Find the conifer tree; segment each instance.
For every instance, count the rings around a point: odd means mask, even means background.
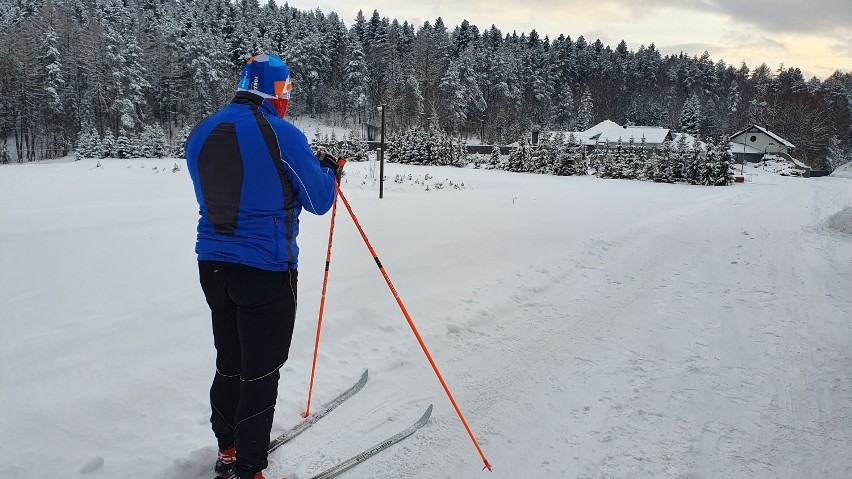
[[[131,158],[131,143],[126,132],[122,130],[117,137],[115,142],[114,153],[114,157],[120,159]]]
[[[523,137],[518,141],[518,145],[511,150],[506,165],[506,170],[513,172],[522,172],[526,170],[524,169],[529,162],[529,149],[527,143],[527,138]]]
[[[637,179],[636,170],[636,166],[638,163],[638,155],[634,137],[631,136],[625,149],[624,154],[624,158],[622,166],[621,177],[628,179]]]
[[[733,184],[734,180],[733,161],[728,141],[723,135],[716,141],[717,154],[716,186],[727,186]]]
[[[588,85],[584,85],[583,91],[577,117],[577,131],[584,131],[592,126],[593,116],[593,100]]]
[[[666,140],[660,147],[656,157],[654,181],[668,183],[674,183],[673,172],[674,168],[672,154],[673,156],[671,141]]]
[[[632,178],[641,179],[645,179],[645,170],[647,159],[647,150],[644,135],[636,149],[635,158],[633,165]]]
[[[702,181],[702,165],[704,161],[704,154],[699,142],[695,141],[691,146],[687,160],[686,181],[693,185],[699,185]]]
[[[684,105],[680,118],[681,130],[694,136],[699,134],[701,131],[701,117],[700,104],[697,95],[693,94]]]
[[[501,154],[499,146],[497,144],[493,144],[488,164],[490,168],[497,168],[500,163],[500,156]]]
[[[673,182],[685,181],[687,178],[687,171],[690,160],[691,161],[689,149],[689,146],[686,135],[680,134],[675,142],[672,152],[671,170],[670,175]]]
[[[111,158],[115,157],[115,151],[116,141],[114,136],[111,131],[107,131],[101,139],[98,158]]]
[[[716,176],[718,169],[718,149],[715,143],[710,139],[708,139],[707,149],[701,148],[701,155],[703,159],[699,173],[700,177],[699,184],[707,186],[714,186],[717,180]]]

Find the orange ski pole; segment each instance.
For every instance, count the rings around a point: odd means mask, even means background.
[[[332,208],[330,226],[325,267],[319,312],[312,367],[306,410],[302,413],[302,417],[306,418],[310,416],[310,408],[312,396],[312,391],[314,383],[319,345],[324,311],[324,307],[327,289],[328,278],[330,266],[333,236],[335,224],[335,220],[337,205],[337,198],[336,196]],[[339,158],[337,162],[341,170],[346,162],[343,158]],[[339,193],[339,187],[336,186]],[[336,180],[335,185],[338,185]]]
[[[446,383],[415,325],[403,302],[392,283],[386,271],[369,241],[357,219],[350,205],[343,194],[338,184],[337,189],[338,195],[343,202],[347,210],[377,265],[390,290],[407,321],[411,329],[455,410],[474,445],[484,463],[484,469],[492,470],[492,467],[486,458],[478,442],[474,436]]]

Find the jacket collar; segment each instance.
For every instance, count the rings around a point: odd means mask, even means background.
[[[231,102],[233,104],[247,105],[252,107],[254,109],[259,109],[277,118],[278,114],[277,110],[268,102],[264,102],[264,98],[254,93],[251,93],[247,91],[237,91],[234,96]]]

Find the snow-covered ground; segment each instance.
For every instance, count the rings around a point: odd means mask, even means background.
[[[852,179],[852,161],[839,167],[832,172],[831,176],[835,177],[842,178]]]
[[[414,436],[347,474],[346,478],[852,478],[852,181],[842,178],[790,178],[747,167],[747,183],[724,188],[388,164],[385,199],[379,201],[370,163],[350,164],[343,188],[495,470],[486,472],[345,210],[339,210],[314,402],[320,405],[370,369],[370,381],[361,393],[273,455],[267,476],[304,478],[373,444],[415,420],[430,402],[436,406],[431,422]],[[213,374],[213,346],[193,253],[197,208],[186,169],[172,172],[175,160],[99,160],[5,166],[0,169],[0,446],[6,478],[211,478],[215,447],[208,423],[207,391]],[[283,370],[275,432],[298,422],[306,401],[329,219],[304,214],[301,222],[300,307],[290,360]]]

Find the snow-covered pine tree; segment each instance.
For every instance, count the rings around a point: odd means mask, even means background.
[[[681,131],[688,133],[694,136],[700,134],[701,120],[700,102],[697,96],[694,94],[689,97],[684,105],[680,118]]]
[[[75,152],[76,159],[100,158],[100,148],[101,140],[96,130],[92,129],[88,129],[80,134]]]
[[[687,171],[690,160],[690,149],[686,135],[680,134],[675,142],[672,152],[672,157],[670,177],[671,177],[673,182],[677,182],[686,181]]]
[[[178,158],[185,158],[185,151],[186,141],[188,137],[192,130],[192,126],[188,125],[184,125],[180,130],[175,138],[175,142],[172,146],[171,156]]]
[[[133,17],[128,7],[118,0],[111,0],[106,3],[104,12],[112,21],[108,23],[104,34],[106,42],[106,55],[104,59],[108,77],[104,86],[107,93],[107,99],[113,118],[112,127],[133,133],[140,125],[139,109],[146,104],[144,95],[150,84],[146,78],[147,73],[142,63],[143,54],[133,30]]]
[[[615,148],[611,150],[612,156],[608,159],[605,171],[606,178],[617,178],[615,179],[623,178],[623,174],[626,168],[626,149],[620,137],[616,143]]]
[[[523,172],[525,167],[529,162],[529,149],[527,143],[528,141],[525,135],[518,141],[518,145],[511,150],[505,167],[507,171],[516,172]]]
[[[147,125],[143,131],[140,141],[140,156],[144,158],[161,158],[167,156],[167,141],[164,130],[157,125]]]
[[[724,136],[717,138],[716,144],[718,160],[716,175],[716,186],[727,186],[734,183],[733,158],[730,151],[730,147],[728,139]]]
[[[589,173],[589,161],[588,154],[584,145],[580,144],[573,147],[571,154],[571,158],[575,165],[574,170],[576,175],[581,176],[587,176]]]
[[[584,176],[588,174],[588,161],[585,154],[585,148],[577,139],[573,132],[570,132],[567,137],[565,147],[565,153],[572,166],[573,175]]]
[[[648,153],[644,136],[643,136],[637,148],[636,147],[635,158],[633,165],[632,178],[639,179],[645,179],[644,174],[647,158],[647,153]]]
[[[701,163],[699,174],[700,175],[699,184],[707,186],[711,186],[715,185],[717,179],[716,177],[718,169],[719,155],[718,149],[712,138],[708,138],[706,150],[702,149],[702,154],[703,160]]]
[[[631,136],[625,149],[621,172],[620,174],[622,178],[629,179],[636,179],[636,166],[638,162],[637,146],[636,146],[634,137]]]
[[[670,183],[674,183],[673,172],[673,150],[671,141],[665,140],[657,152],[656,159],[654,181],[659,182]]]
[[[603,177],[603,170],[608,162],[610,146],[609,142],[602,145],[598,144],[590,153],[587,157],[589,161],[589,166],[595,176],[599,177]]]
[[[98,158],[115,158],[115,151],[116,141],[114,136],[111,131],[107,130],[101,139],[100,144],[99,150],[99,154]]]
[[[459,137],[455,143],[455,153],[454,166],[462,168],[466,167],[470,161],[467,149],[467,146],[463,139]]]
[[[553,115],[556,124],[561,129],[570,128],[574,119],[574,113],[576,108],[572,92],[570,85],[566,83],[563,87],[560,93],[556,99]]]
[[[577,116],[577,131],[584,131],[592,126],[593,116],[593,110],[594,102],[588,85],[584,85]]]
[[[554,136],[552,144],[553,163],[552,168],[553,174],[559,176],[568,176],[574,174],[574,164],[572,159],[571,159],[569,150],[572,146],[566,144],[564,132],[560,130]]]
[[[700,145],[696,140],[691,146],[689,152],[686,175],[685,180],[692,185],[697,185],[701,184],[702,180],[701,172],[705,154],[702,147]]]
[[[115,141],[114,154],[114,158],[125,159],[131,157],[131,143],[126,132],[123,130],[121,130]]]
[[[497,144],[493,144],[488,163],[488,167],[491,169],[497,168],[500,163],[500,158],[501,154],[499,146]]]
[[[830,139],[826,153],[826,161],[829,171],[833,171],[850,160],[848,154],[843,150],[843,146],[841,140],[837,135],[833,135]],[[852,106],[852,93],[850,93],[849,101]]]
[[[650,181],[655,181],[658,176],[657,167],[659,160],[658,156],[658,152],[656,149],[652,149],[646,152],[644,159],[642,174],[643,179]]]

